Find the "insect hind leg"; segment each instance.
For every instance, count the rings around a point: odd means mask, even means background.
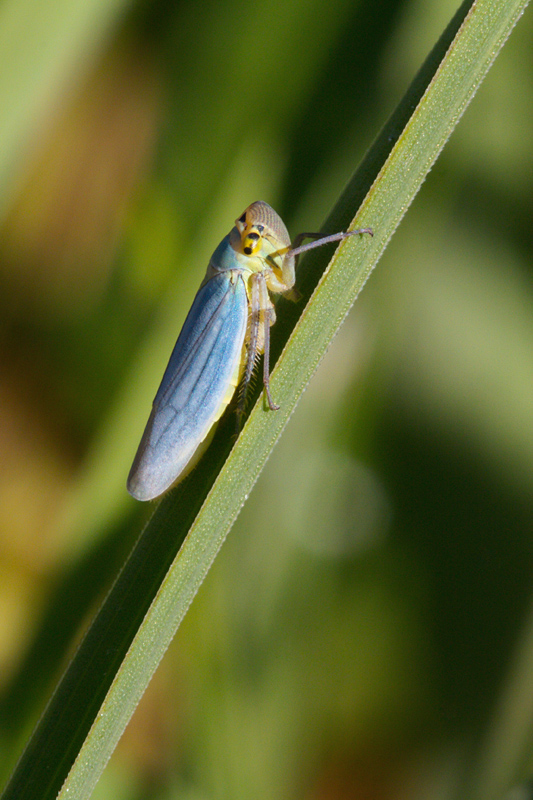
[[[244,411],[246,397],[253,375],[254,368],[261,354],[264,353],[263,382],[268,403],[270,410],[278,410],[279,406],[275,404],[271,396],[269,379],[270,327],[275,321],[275,312],[270,299],[264,275],[256,272],[250,279],[250,316],[246,363],[240,391],[240,395],[237,413],[237,425],[239,431]]]

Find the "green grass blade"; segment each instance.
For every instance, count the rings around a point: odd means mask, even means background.
[[[229,455],[234,419],[225,419],[217,432],[209,454],[179,488],[161,502],[57,690],[5,793],[3,798],[54,798],[66,778],[59,797],[88,798],[143,692],[299,398],[343,320],[446,141],[526,5],[525,0],[482,0],[463,5],[429,58],[399,108],[374,145],[327,224],[329,231],[353,216],[362,202],[355,224],[374,227],[375,237],[345,241],[329,266],[297,324],[272,376],[272,392],[283,408],[277,413],[265,413],[261,400],[256,404],[235,448]],[[309,295],[324,262],[324,254],[317,253],[305,261],[304,292]],[[276,330],[278,351],[282,346],[283,333],[299,310],[284,303]]]

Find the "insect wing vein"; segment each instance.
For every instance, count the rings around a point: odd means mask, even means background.
[[[226,271],[211,278],[198,292],[175,346],[155,399],[152,412],[130,474],[129,487],[133,495],[156,497],[168,488],[179,476],[208,432],[220,409],[230,383],[241,357],[248,315],[248,308],[245,285],[240,275]]]

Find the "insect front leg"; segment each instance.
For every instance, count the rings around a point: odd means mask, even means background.
[[[261,274],[260,289],[260,301],[262,309],[263,331],[263,351],[264,355],[263,362],[263,382],[270,410],[279,410],[280,406],[274,403],[270,391],[270,327],[275,323],[276,319],[275,310],[269,295],[265,279]]]
[[[328,244],[340,241],[355,235],[366,234],[373,236],[373,230],[370,228],[363,228],[345,232],[340,232],[333,234],[324,236],[319,233],[314,233],[308,232],[298,234],[286,255],[297,259],[300,254],[322,246]],[[305,245],[302,245],[302,241],[306,238],[311,238],[316,240]]]
[[[270,327],[275,321],[275,312],[267,288],[265,277],[262,273],[254,273],[250,279],[250,293],[249,297],[250,311],[246,364],[243,379],[238,411],[239,424],[243,414],[246,395],[253,373],[255,365],[262,351],[264,354],[263,381],[269,408],[277,411],[279,407],[274,403],[270,392],[269,376]]]

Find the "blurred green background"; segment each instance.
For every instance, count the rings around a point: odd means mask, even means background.
[[[309,800],[379,800],[445,797],[490,726],[495,703],[528,623],[533,557],[533,147],[533,25],[530,13],[519,24],[426,183],[305,395],[122,740],[94,796],[100,799],[305,798]],[[264,198],[282,215],[292,233],[317,228],[457,7],[451,0],[286,0],[252,6],[239,0],[111,1],[5,0],[0,7],[0,210],[0,745],[5,778],[82,630],[106,591],[151,509],[126,496],[125,479],[168,356],[214,247],[249,203]]]

